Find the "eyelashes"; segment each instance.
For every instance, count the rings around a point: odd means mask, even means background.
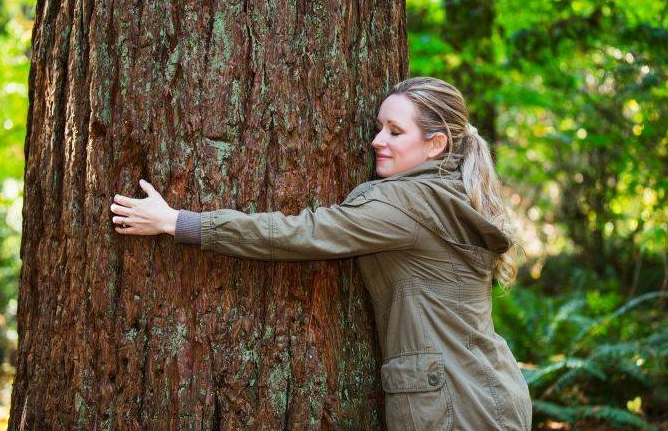
[[[382,130],[382,127],[378,126],[375,127],[375,132],[378,133]],[[397,136],[401,134],[402,133],[396,133],[391,131],[390,134],[393,136]]]

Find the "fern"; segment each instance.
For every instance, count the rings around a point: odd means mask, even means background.
[[[638,296],[612,310],[604,307],[594,308],[588,307],[584,291],[569,293],[560,297],[545,298],[529,289],[515,295],[504,297],[496,312],[512,336],[515,345],[525,349],[526,354],[516,356],[524,362],[532,362],[539,367],[522,368],[522,372],[531,390],[535,414],[576,425],[578,421],[601,421],[619,430],[650,430],[655,429],[642,417],[634,414],[624,408],[628,397],[640,396],[650,406],[666,405],[667,392],[654,390],[663,385],[668,367],[668,325],[662,324],[667,319],[653,304],[656,299],[668,296],[666,292],[652,292]]]
[[[640,344],[637,340],[633,342],[629,342],[607,343],[596,346],[593,351],[590,357],[601,358],[614,358],[628,356],[637,353],[640,348]]]
[[[640,417],[626,410],[621,409],[608,406],[584,406],[577,408],[580,418],[594,418],[602,420],[619,429],[625,430],[631,427],[643,430],[656,430],[656,427],[648,423]]]
[[[533,371],[528,377],[527,383],[531,386],[537,386],[544,382],[556,372],[563,369],[576,369],[580,372],[585,372],[603,380],[607,379],[605,373],[594,362],[589,360],[571,357],[563,359]]]
[[[548,343],[553,340],[556,330],[562,322],[568,321],[573,316],[575,312],[581,310],[587,302],[580,298],[575,298],[568,301],[561,306],[556,314],[549,324],[546,331],[546,336]]]
[[[668,297],[668,292],[658,291],[652,291],[634,298],[613,312],[602,318],[582,332],[573,342],[569,355],[573,355],[582,348],[588,336],[597,334],[610,324],[615,319],[648,301],[664,297]]]
[[[613,371],[617,371],[636,380],[645,386],[650,386],[651,382],[646,375],[646,371],[637,365],[633,358],[637,355],[645,356],[644,340],[639,341],[611,344],[606,344],[596,347],[589,357],[589,359],[598,363]]]
[[[533,403],[534,412],[542,414],[547,417],[572,424],[579,420],[586,419],[596,419],[601,420],[618,429],[623,430],[628,430],[629,428],[652,431],[656,431],[656,427],[648,423],[641,417],[623,409],[607,406],[565,406],[550,402],[536,399]]]
[[[573,368],[560,375],[550,387],[543,392],[544,395],[555,392],[560,392],[568,388],[572,384],[582,381],[584,373],[582,368]]]
[[[646,387],[650,386],[652,382],[647,376],[642,368],[631,362],[624,361],[617,364],[617,370],[623,374],[630,377],[639,382]]]
[[[546,416],[563,422],[574,423],[578,417],[578,409],[573,407],[565,406],[550,402],[541,400],[536,400],[532,401],[534,413],[541,413]]]

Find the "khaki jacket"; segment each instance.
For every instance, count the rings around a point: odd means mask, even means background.
[[[509,239],[470,206],[458,167],[461,157],[457,155],[441,164],[441,159],[431,160],[397,175],[364,183],[355,188],[340,205],[303,210],[297,215],[285,215],[278,211],[250,214],[228,209],[201,213],[201,249],[238,257],[277,261],[323,260],[356,256],[362,277],[372,300],[382,356],[381,379],[385,397],[386,422],[389,431],[486,431],[530,431],[532,408],[528,389],[516,362],[504,339],[495,333],[491,315],[492,266],[496,258],[510,247]]]

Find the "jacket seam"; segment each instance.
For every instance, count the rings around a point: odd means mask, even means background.
[[[411,406],[410,398],[407,393],[404,392],[403,395],[405,396],[407,404],[408,404],[408,409],[410,413],[411,419],[412,429],[414,430],[418,430],[417,426],[413,412],[414,409],[412,405]]]
[[[416,350],[405,351],[386,356],[383,360],[383,364],[390,360],[399,357],[406,356],[410,356],[414,355],[427,353],[432,354],[438,354],[443,356],[443,352],[438,350],[430,349],[420,349]]]
[[[448,262],[450,265],[457,281],[457,287],[456,285],[457,293],[457,298],[455,308],[455,313],[461,318],[463,318],[461,311],[462,297],[462,286],[463,282],[460,275],[457,271],[453,262],[452,259],[448,258]]]
[[[206,246],[207,240],[203,231],[207,230],[206,229],[206,213],[202,211],[201,216],[200,234],[202,240],[200,245],[200,249],[204,251],[205,250],[207,250]]]
[[[211,227],[212,223],[212,219],[213,215],[209,212],[202,212],[202,221],[201,229],[205,232],[201,232],[202,236],[202,244],[201,249],[206,251],[213,250],[213,235]]]
[[[213,234],[214,240],[219,241],[223,241],[226,243],[233,243],[237,244],[248,243],[262,243],[264,240],[261,238],[249,238],[239,239],[227,238],[223,236],[217,234]]]
[[[432,283],[439,283],[439,280],[435,280],[412,277],[390,281],[385,285],[397,287],[404,283],[409,283],[410,285],[398,291],[396,290],[391,296],[391,300],[384,302],[374,300],[373,302],[378,309],[380,318],[386,316],[394,303],[399,300],[405,297],[419,295],[426,290],[433,294],[440,299],[451,301],[455,303],[454,309],[458,316],[462,317],[459,308],[462,302],[461,298],[463,295],[461,288],[463,283],[459,283],[456,285],[451,285],[456,295],[451,295],[445,294],[430,285]]]
[[[495,405],[495,414],[497,423],[502,430],[508,431],[508,429],[503,418],[501,410],[500,401],[496,392],[493,386],[492,376],[491,375],[488,368],[480,359],[479,353],[475,351],[478,347],[473,344],[469,350],[472,352],[483,371],[485,379],[485,383],[491,395]]]
[[[445,429],[447,431],[453,430],[452,429],[455,421],[454,412],[455,395],[450,390],[449,385],[447,381],[447,373],[444,369],[444,378],[445,382],[441,390],[445,390],[444,396],[446,401],[447,417]]]
[[[420,326],[422,330],[423,339],[422,342],[424,346],[431,348],[431,344],[427,344],[427,333],[425,327],[423,313],[423,309],[424,305],[422,300],[423,299],[419,297],[414,300],[416,304],[419,316],[420,322]],[[413,296],[417,296],[419,295],[415,295]]]
[[[419,229],[420,224],[414,219],[413,220],[415,225],[413,231],[413,235],[409,248],[413,249],[417,240]]]

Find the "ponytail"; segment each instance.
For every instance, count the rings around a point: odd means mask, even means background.
[[[479,135],[476,128],[467,122],[466,131],[461,140],[461,150],[464,156],[461,166],[462,178],[465,190],[471,202],[471,206],[510,238],[512,245],[509,250],[501,255],[495,264],[493,276],[507,290],[514,284],[517,274],[517,263],[509,255],[519,243],[509,222],[509,215],[501,197],[501,185],[494,168],[494,164],[487,141]]]

